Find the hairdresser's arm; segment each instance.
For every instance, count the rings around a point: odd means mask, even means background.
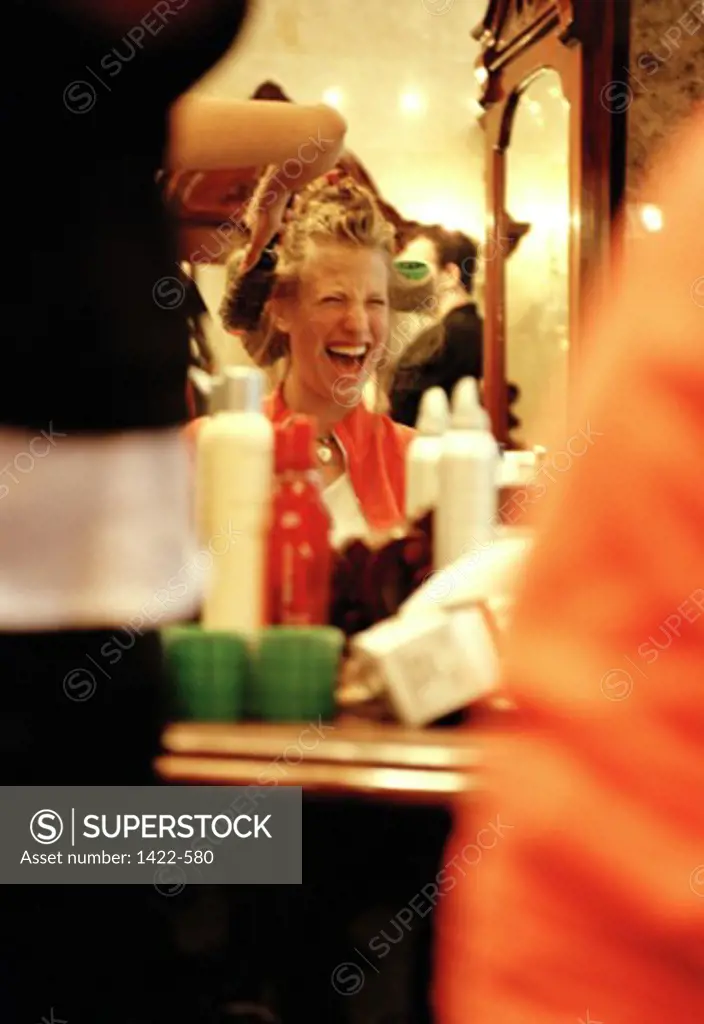
[[[281,168],[280,175],[290,190],[299,189],[334,167],[341,151],[347,125],[334,108],[323,105],[305,106],[285,102],[260,100],[242,101],[217,100],[190,93],[180,99],[171,109],[171,134],[168,164],[171,169],[213,170],[276,165]]]
[[[220,101],[188,94],[172,108],[170,163],[172,167],[205,170],[268,166],[250,205],[247,218],[251,229],[249,249],[242,267],[243,272],[255,264],[263,248],[281,228],[290,194],[299,190],[334,167],[340,155],[347,126],[343,118],[332,108],[324,105],[306,106],[277,101]]]

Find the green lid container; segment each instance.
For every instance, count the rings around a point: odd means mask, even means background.
[[[430,276],[432,272],[432,268],[427,262],[416,260],[395,260],[394,265],[397,271],[403,276],[410,280],[415,281],[422,280]]]
[[[253,661],[249,710],[259,718],[271,721],[308,721],[319,717],[329,720],[334,717],[336,684],[345,637],[341,631],[333,627],[321,626],[317,627],[271,627],[262,631]]]
[[[171,687],[173,713],[179,720],[206,721],[234,721],[243,718],[250,667],[249,642],[240,634],[205,630],[198,625],[183,625],[162,629],[162,637],[166,669]]]

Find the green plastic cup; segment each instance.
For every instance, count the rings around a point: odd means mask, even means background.
[[[333,719],[335,710],[335,690],[341,655],[345,640],[344,634],[335,627],[321,626],[317,627],[271,627],[261,632],[257,649],[254,655],[249,707],[252,712],[262,719],[270,721],[308,721],[320,717],[326,720]]]
[[[249,646],[246,638],[235,633],[203,630],[199,625],[180,625],[161,630],[166,668],[171,687],[175,716],[181,720],[202,721],[236,721],[243,717],[250,664]]]

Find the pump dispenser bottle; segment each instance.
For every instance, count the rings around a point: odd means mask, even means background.
[[[264,623],[265,608],[266,542],[270,518],[273,466],[273,428],[262,410],[265,385],[264,375],[258,369],[227,368],[213,396],[214,414],[201,429],[198,440],[197,465],[197,517],[201,549],[208,552],[211,569],[204,601],[202,623],[205,629],[233,631],[252,636]]]
[[[480,405],[476,379],[467,377],[460,380],[453,391],[450,428],[444,436],[439,464],[439,491],[434,542],[434,560],[436,569],[442,568],[474,550],[480,551],[493,541],[496,535],[498,501],[497,482],[499,450],[490,428],[489,415]]]
[[[439,461],[443,446],[443,437],[449,426],[450,416],[447,396],[441,387],[433,387],[423,392],[416,427],[417,433],[408,448],[406,459],[406,517],[410,523],[436,508],[439,494]]]

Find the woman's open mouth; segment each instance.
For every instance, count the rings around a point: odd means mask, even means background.
[[[358,345],[329,345],[325,347],[325,353],[337,371],[341,374],[348,374],[361,371],[371,347],[370,343]]]

